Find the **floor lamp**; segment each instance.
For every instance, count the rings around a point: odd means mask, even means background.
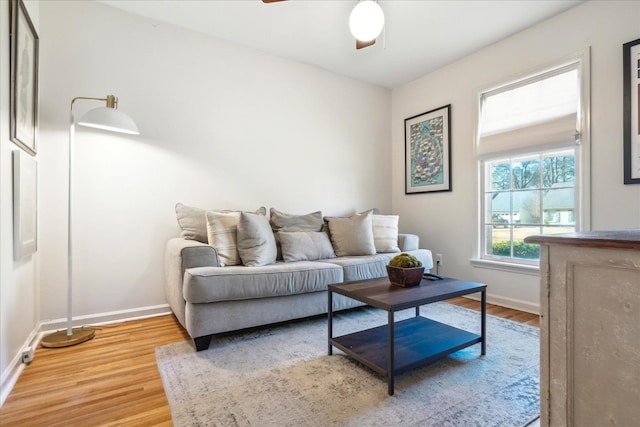
[[[72,289],[73,285],[72,256],[72,191],[73,149],[75,137],[75,122],[73,112],[74,103],[79,100],[85,100],[105,102],[106,106],[90,110],[79,119],[78,125],[110,131],[131,134],[139,134],[136,124],[129,116],[117,109],[117,98],[111,94],[104,98],[76,97],[71,101],[70,114],[69,149],[68,194],[68,232],[67,281],[67,328],[43,337],[41,343],[43,347],[66,347],[78,344],[92,339],[95,334],[94,328],[88,327],[72,328]]]

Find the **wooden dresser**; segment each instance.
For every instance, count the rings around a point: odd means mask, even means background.
[[[541,287],[541,426],[640,426],[640,229],[577,233],[526,237],[525,242],[541,244],[540,272]]]

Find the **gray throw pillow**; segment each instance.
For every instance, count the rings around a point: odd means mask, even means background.
[[[323,224],[322,215],[321,211],[318,211],[302,215],[290,214],[278,211],[272,207],[270,210],[270,220],[271,226],[274,231],[320,231]]]
[[[207,210],[199,208],[184,205],[178,202],[175,206],[177,220],[181,229],[181,237],[188,240],[196,240],[204,243],[208,243],[206,221],[205,215],[206,211]]]
[[[308,232],[303,231],[299,232],[293,232],[281,231],[278,232],[282,249],[282,256],[285,262],[304,261],[312,261],[322,259],[334,258],[336,256],[328,235],[324,232]]]
[[[376,253],[373,235],[372,224],[372,215],[370,212],[364,215],[357,214],[349,218],[327,217],[326,218],[334,251],[337,257],[355,255],[371,255]]]
[[[278,231],[305,231],[316,232],[321,230],[323,226],[322,211],[318,211],[302,215],[284,213],[273,208],[270,208],[270,223],[275,235],[277,251],[277,259],[279,260],[283,259],[279,234]]]
[[[237,246],[239,254],[243,264],[250,267],[257,266],[266,265],[275,263],[277,253],[274,235],[268,220],[265,216],[257,214],[243,212],[240,216],[237,231]]]

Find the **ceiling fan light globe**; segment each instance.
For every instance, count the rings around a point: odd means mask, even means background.
[[[349,20],[349,27],[354,38],[363,42],[368,42],[377,38],[381,32],[384,26],[384,14],[380,6],[374,0],[362,0],[355,6],[350,15]]]

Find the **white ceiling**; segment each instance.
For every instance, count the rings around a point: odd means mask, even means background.
[[[348,29],[348,17],[357,0],[290,0],[266,5],[260,0],[98,0],[102,3],[156,20],[188,28],[281,57],[316,66],[333,72],[392,89],[413,80],[456,60],[579,4],[582,0],[379,0],[386,20],[384,43],[381,36],[374,46],[356,51],[355,42]]]

